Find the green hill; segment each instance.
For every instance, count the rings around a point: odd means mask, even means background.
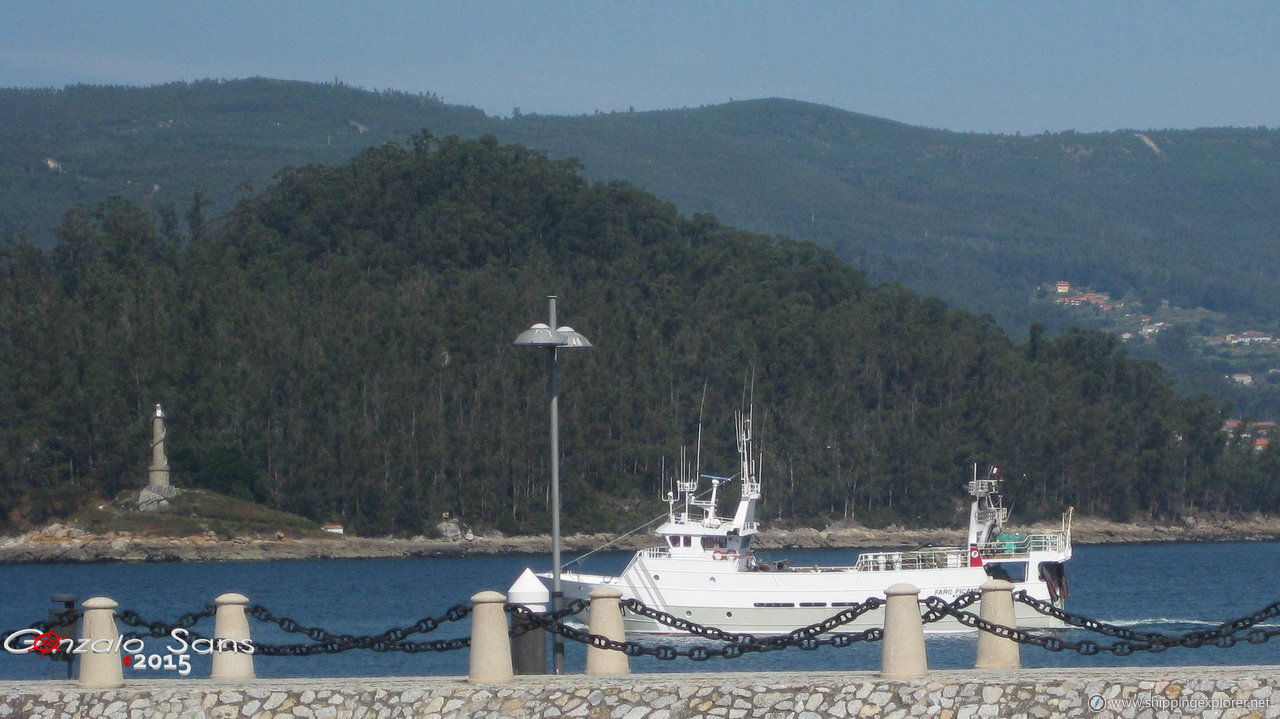
[[[1280,188],[1280,134],[1267,129],[1208,129],[1049,134],[1025,137],[958,133],[918,128],[821,106],[785,100],[763,100],[678,110],[569,117],[523,116],[500,120],[426,96],[356,90],[350,87],[254,79],[174,84],[150,88],[90,87],[0,92],[0,231],[22,231],[45,243],[67,208],[114,194],[157,207],[172,203],[180,219],[199,190],[218,212],[265,186],[281,167],[342,161],[366,146],[402,141],[420,129],[472,138],[484,133],[581,161],[590,180],[624,179],[675,203],[684,213],[710,212],[734,227],[815,241],[864,270],[873,281],[894,281],[972,311],[990,313],[1006,327],[1018,328],[1035,319],[1059,331],[1072,320],[1026,302],[1038,285],[1060,279],[1156,305],[1199,306],[1268,328],[1280,326],[1270,289],[1279,259],[1274,227],[1280,226],[1280,206],[1270,200]]]
[[[446,511],[474,526],[521,532],[547,526],[544,358],[511,346],[515,334],[543,315],[547,292],[562,295],[561,319],[589,335],[597,349],[565,358],[561,376],[566,530],[620,530],[651,518],[667,462],[695,438],[705,395],[704,467],[724,466],[734,455],[729,418],[751,388],[764,447],[764,519],[818,524],[846,516],[868,524],[961,522],[961,490],[969,462],[998,461],[1013,479],[1016,511],[1027,517],[1054,515],[1069,503],[1092,515],[1167,517],[1203,511],[1272,511],[1280,505],[1276,482],[1280,454],[1224,441],[1221,409],[1205,399],[1181,399],[1154,365],[1124,358],[1113,336],[1074,330],[1052,340],[1037,328],[1027,346],[1015,345],[994,323],[895,286],[877,287],[827,249],[730,228],[709,215],[684,216],[672,205],[625,183],[588,183],[574,164],[487,137],[472,141],[419,134],[404,144],[375,147],[342,164],[285,170],[273,184],[232,208],[183,227],[164,206],[151,209],[118,199],[70,213],[49,250],[12,242],[0,256],[0,519],[12,523],[41,521],[40,513],[131,488],[144,471],[147,417],[157,401],[168,409],[171,463],[188,482],[315,519],[338,519],[357,533],[420,532]]]

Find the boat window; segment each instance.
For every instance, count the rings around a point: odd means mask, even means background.
[[[692,547],[692,541],[691,543],[692,537],[690,536],[683,536],[683,547]]]
[[[674,536],[668,536],[667,539],[670,546],[674,548],[679,546],[679,538]]]
[[[723,549],[725,546],[725,540],[721,537],[702,537],[701,540],[703,549]]]
[[[1000,579],[1017,583],[1025,582],[1027,577],[1027,562],[989,562],[985,564],[984,568],[988,576],[994,579]]]

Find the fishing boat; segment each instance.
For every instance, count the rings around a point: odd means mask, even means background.
[[[737,426],[738,473],[728,477],[704,475],[682,462],[672,489],[664,497],[669,509],[664,522],[654,531],[661,544],[637,552],[619,575],[595,574],[567,569],[560,574],[565,599],[586,599],[596,587],[613,587],[647,606],[690,621],[736,633],[780,634],[825,620],[872,597],[884,598],[886,588],[901,582],[919,587],[921,599],[934,596],[949,600],[976,589],[992,578],[1006,579],[1032,597],[1063,607],[1069,591],[1063,565],[1071,556],[1071,510],[1064,514],[1061,529],[1042,533],[1016,533],[1005,530],[1008,511],[1002,504],[998,472],[974,470],[968,485],[970,504],[967,542],[964,546],[930,547],[906,551],[861,552],[853,566],[797,566],[787,561],[767,562],[756,557],[752,543],[760,528],[755,515],[762,492],[757,459],[753,454],[750,416],[738,413]],[[1061,622],[1022,603],[1014,603],[1019,628],[1061,627]],[[624,625],[628,633],[658,634],[677,633],[674,629],[632,612],[624,612]],[[731,518],[717,513],[720,488],[732,481],[740,482],[740,497]],[[839,631],[856,631],[883,624],[883,608],[862,614]],[[951,617],[924,625],[927,633],[972,631]],[[551,573],[536,575],[550,588]]]

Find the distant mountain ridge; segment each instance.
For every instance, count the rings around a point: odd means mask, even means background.
[[[200,189],[219,211],[263,188],[283,166],[341,162],[368,145],[402,141],[424,127],[437,136],[486,134],[581,161],[590,180],[624,179],[669,200],[685,213],[710,212],[731,226],[810,240],[833,249],[877,281],[894,281],[972,311],[990,313],[1011,329],[1037,320],[1064,327],[1067,321],[1028,307],[1027,299],[1039,284],[1062,278],[1109,293],[1225,312],[1271,328],[1280,322],[1272,294],[1279,263],[1280,132],[1263,128],[1064,133],[1019,137],[926,129],[804,102],[770,99],[686,109],[563,117],[532,115],[498,118],[430,96],[259,78],[174,84],[145,88],[75,86],[60,90],[0,90],[0,232],[23,232],[41,242],[70,206],[118,194],[141,203],[174,203],[181,213]]]

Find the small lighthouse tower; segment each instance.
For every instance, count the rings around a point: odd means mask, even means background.
[[[172,488],[170,482],[170,470],[165,451],[166,430],[164,420],[164,414],[161,404],[156,404],[152,422],[152,439],[151,443],[152,459],[148,473],[148,488],[167,495]]]
[[[152,420],[151,460],[148,470],[148,486],[139,492],[138,507],[140,511],[161,511],[169,507],[168,498],[173,497],[177,492],[170,482],[170,470],[165,450],[166,430],[163,410],[160,404],[156,404]]]

